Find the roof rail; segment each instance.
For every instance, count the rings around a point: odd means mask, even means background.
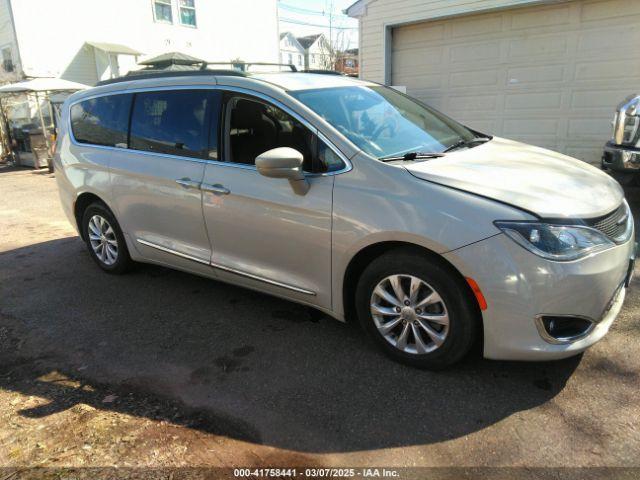
[[[292,64],[282,63],[260,62],[252,62],[236,61],[238,62],[230,61],[232,62],[226,61],[221,62],[213,61],[204,61],[202,64],[201,69],[206,69],[210,65],[231,65],[233,68],[243,72],[248,72],[249,67],[254,66],[272,66],[285,67],[289,68],[291,72],[298,72],[297,68]]]
[[[313,69],[306,69],[299,72],[302,73],[311,73],[315,74],[332,75],[345,76],[347,75],[342,72],[340,72],[335,70]]]
[[[246,73],[237,70],[213,69],[202,69],[200,70],[174,71],[156,71],[147,73],[143,70],[136,71],[132,71],[130,75],[110,79],[97,82],[96,86],[110,85],[111,84],[146,79],[159,78],[193,76],[230,76],[247,77]]]

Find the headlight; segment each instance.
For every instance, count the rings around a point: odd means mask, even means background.
[[[558,225],[545,223],[529,222],[496,221],[495,225],[513,240],[531,252],[546,259],[558,261],[571,261],[616,245],[601,232],[592,228],[583,226]]]

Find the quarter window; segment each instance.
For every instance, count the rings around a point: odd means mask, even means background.
[[[195,0],[179,0],[180,14],[180,23],[183,25],[196,27],[196,21]]]
[[[79,102],[71,107],[71,124],[74,137],[77,142],[97,145],[127,148],[127,135],[129,115],[132,95],[128,94],[115,95],[98,97]]]
[[[131,118],[130,149],[192,157],[202,157],[207,146],[208,136],[205,131],[206,126],[207,92],[200,90],[175,90],[171,91],[149,92],[136,94]]]
[[[156,22],[169,23],[173,23],[172,10],[172,0],[153,0],[154,8],[154,17]]]

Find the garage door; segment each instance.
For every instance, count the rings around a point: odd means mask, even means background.
[[[573,1],[573,2],[508,10],[399,27],[392,30],[392,54],[391,63],[392,85],[407,86],[407,92],[443,111],[460,121],[483,132],[504,136],[565,153],[598,164],[604,143],[611,137],[611,122],[615,108],[627,95],[640,92],[640,19],[640,0]]]

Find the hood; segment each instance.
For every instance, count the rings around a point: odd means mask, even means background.
[[[473,193],[515,206],[546,218],[591,218],[607,214],[616,209],[623,200],[624,194],[619,184],[604,172],[582,161],[552,151],[505,139],[494,137],[491,141],[472,148],[451,152],[444,157],[417,163],[403,165],[411,174],[419,178]]]

